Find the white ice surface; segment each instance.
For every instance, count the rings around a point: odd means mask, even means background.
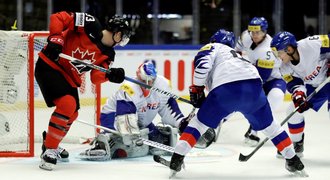
[[[249,179],[258,180],[268,180],[303,179],[300,177],[294,177],[284,168],[285,160],[276,158],[276,149],[269,141],[253,156],[246,162],[238,162],[239,152],[246,153],[250,152],[254,149],[243,145],[243,136],[248,127],[247,121],[238,113],[223,125],[218,142],[203,150],[197,149],[193,149],[189,155],[185,158],[186,166],[186,170],[183,170],[176,175],[175,179],[204,179],[241,180]],[[47,171],[39,169],[39,165],[40,143],[35,143],[35,157],[31,158],[0,158],[0,180],[7,180],[25,179],[38,180],[60,180],[69,179],[73,180],[128,179],[139,179],[143,180],[152,179],[168,179],[169,173],[169,169],[154,162],[150,156],[139,158],[115,160],[104,162],[98,162],[82,161],[76,158],[77,154],[88,147],[87,145],[62,143],[61,146],[67,149],[70,153],[70,162],[66,163],[58,163],[53,171]],[[306,112],[305,143],[305,149],[304,156],[302,160],[305,165],[305,170],[309,175],[308,180],[317,180],[330,179],[330,131],[330,124],[329,115],[324,105],[319,112],[310,111]],[[282,121],[285,117],[285,111],[287,104],[286,102],[281,109],[274,114],[278,122]],[[189,113],[191,106],[180,102],[180,106],[185,114]],[[260,137],[264,138],[260,132]]]

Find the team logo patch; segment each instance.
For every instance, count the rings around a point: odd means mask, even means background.
[[[84,27],[85,14],[83,13],[76,13],[75,26],[80,27]]]
[[[124,91],[130,95],[131,96],[135,95],[134,94],[134,91],[131,86],[128,85],[128,84],[125,84],[121,85],[120,89]]]

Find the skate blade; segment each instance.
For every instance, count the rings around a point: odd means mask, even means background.
[[[54,169],[55,165],[50,163],[48,163],[44,161],[42,161],[39,166],[39,168],[46,170],[51,171]]]
[[[177,172],[178,171],[172,170],[170,172],[169,180],[170,179],[176,176]]]
[[[63,162],[69,162],[69,158],[57,158],[58,161]]]
[[[292,172],[293,175],[297,177],[309,177],[309,176],[305,170],[300,170],[302,171],[298,171]]]

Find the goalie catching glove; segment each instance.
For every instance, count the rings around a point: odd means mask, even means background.
[[[192,105],[197,108],[200,108],[202,104],[205,99],[205,95],[204,90],[205,86],[201,86],[191,85],[189,88],[190,96],[190,100]]]
[[[304,92],[299,90],[295,91],[292,95],[292,98],[294,105],[296,108],[299,107],[298,110],[299,113],[302,113],[309,109],[311,106],[312,108],[312,104],[311,104],[306,100],[306,96]]]
[[[47,40],[48,43],[46,47],[43,51],[43,52],[49,59],[54,61],[58,61],[59,57],[59,54],[63,52],[62,51],[64,43],[64,39],[62,35],[50,35]]]
[[[110,68],[108,72],[107,71],[106,76],[110,82],[117,83],[122,83],[124,81],[125,77],[125,72],[123,68]]]

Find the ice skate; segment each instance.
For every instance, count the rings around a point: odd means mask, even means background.
[[[297,142],[293,142],[294,148],[296,153],[299,158],[303,157],[304,145],[304,135],[303,133],[302,138],[301,140]]]
[[[285,167],[288,171],[297,176],[306,177],[308,177],[308,174],[305,172],[303,163],[302,163],[300,159],[296,154],[294,157],[290,159],[286,159],[286,162]]]
[[[64,162],[68,162],[69,160],[69,155],[68,151],[67,151],[63,148],[59,146],[56,150],[57,154],[57,160]],[[43,131],[42,135],[43,139],[42,150],[42,155],[46,150],[46,146],[45,148],[44,142],[46,138],[46,131]]]
[[[177,172],[181,171],[182,168],[184,168],[184,161],[183,163],[184,156],[180,155],[176,153],[174,153],[171,159],[170,166],[171,171],[170,174],[169,178],[171,178],[175,176]]]
[[[41,158],[41,162],[39,166],[42,169],[50,171],[53,170],[53,169],[57,162],[57,158],[58,154],[56,153],[58,153],[56,149],[46,149],[44,153],[42,153]]]
[[[260,139],[257,135],[252,133],[251,126],[250,126],[248,130],[245,134],[244,136],[245,138],[244,142],[246,142],[244,143],[251,147],[253,147],[257,146],[260,140]]]

